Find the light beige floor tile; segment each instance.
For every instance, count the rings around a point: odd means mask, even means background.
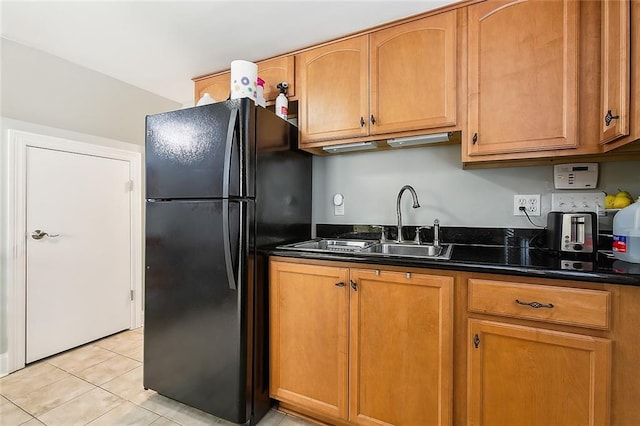
[[[167,418],[161,416],[155,421],[150,425],[152,426],[182,426],[177,423]]]
[[[279,426],[282,421],[286,416],[284,413],[271,409],[257,424],[257,426]]]
[[[40,388],[70,376],[67,372],[45,362],[41,362],[36,364],[30,365],[5,377],[0,380],[0,394],[1,394],[12,400],[26,395]]]
[[[143,407],[160,415],[174,419],[167,414],[182,410],[184,405],[176,401],[158,394],[152,390],[145,390],[143,387],[143,367],[138,367],[109,382],[105,383],[101,387],[135,404]]]
[[[0,396],[0,424],[9,426],[10,425],[20,425],[28,421],[33,418],[33,417],[8,400]]]
[[[290,415],[286,415],[279,424],[278,426],[314,426],[314,423],[309,422],[304,420]]]
[[[257,423],[257,426],[279,426],[283,420],[287,416],[286,414],[272,409]],[[215,426],[237,426],[236,424],[223,419],[219,419]]]
[[[152,391],[137,395],[131,402],[139,405],[162,416],[169,418],[172,420],[177,421],[171,414],[180,410],[183,404],[171,399]]]
[[[129,347],[122,350],[118,353],[120,354],[140,362],[143,362],[143,344],[137,344],[139,345]]]
[[[134,340],[115,340],[117,341],[102,342],[102,341],[95,343],[103,348],[118,354],[130,353],[139,349],[142,344],[141,342],[137,342]],[[142,336],[138,333],[133,333],[140,336]]]
[[[143,387],[143,367],[138,367],[100,386],[101,387],[119,396],[136,404],[139,404],[147,399],[151,396],[156,394],[156,392],[151,390],[145,390]]]
[[[144,327],[138,327],[140,328],[136,328],[131,330],[132,332],[136,332],[142,334],[143,334],[144,330]]]
[[[91,344],[64,353],[55,357],[48,359],[47,362],[61,369],[71,373],[76,373],[86,369],[92,366],[114,357],[116,354],[110,351],[92,344]]]
[[[100,388],[95,388],[41,415],[36,417],[48,426],[83,426],[118,406],[124,400]]]
[[[166,407],[172,407],[167,412],[162,414],[164,416],[182,425],[197,426],[208,426],[216,424],[221,420],[217,417],[210,414],[186,405],[172,401],[173,402],[179,404],[173,408],[174,404],[167,405]]]
[[[45,425],[37,419],[36,418],[32,418],[31,420],[27,422],[20,425],[21,426],[40,426]]]
[[[88,426],[112,426],[116,425],[121,426],[148,426],[161,417],[159,415],[147,410],[128,401],[124,401],[115,408],[88,424]]]
[[[95,388],[95,386],[74,376],[70,376],[35,390],[25,395],[11,400],[17,405],[28,413],[37,417],[53,409],[66,402]]]
[[[137,367],[141,366],[141,363],[132,359],[117,354],[116,356],[74,374],[77,376],[93,384],[100,385],[105,383]]]
[[[131,351],[143,344],[143,334],[133,331],[126,331],[95,342],[96,345],[102,348],[121,354],[126,351]]]

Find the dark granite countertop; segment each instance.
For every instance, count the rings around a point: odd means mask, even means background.
[[[527,276],[545,278],[574,280],[614,284],[635,285],[640,287],[640,264],[633,264],[613,259],[606,255],[600,253],[593,258],[563,258],[535,249],[522,249],[515,247],[463,245],[454,245],[451,260],[432,260],[428,259],[366,256],[348,253],[324,253],[275,249],[267,251],[270,256],[278,256],[311,259],[341,261],[359,263],[464,271]]]
[[[531,247],[529,243],[533,233],[510,229],[501,234],[496,231],[464,231],[450,229],[444,234],[443,242],[454,244],[451,260],[434,260],[430,259],[369,256],[347,253],[325,253],[285,250],[274,248],[266,251],[269,255],[310,259],[344,261],[348,262],[464,271],[527,276],[545,278],[574,280],[603,283],[640,286],[640,265],[621,261],[612,257],[610,252],[601,251],[594,255],[561,255],[543,248]],[[324,237],[342,237],[363,238],[361,234],[338,232],[333,225],[331,231],[318,227],[318,234]],[[467,240],[473,240],[474,244],[461,242],[462,233]]]

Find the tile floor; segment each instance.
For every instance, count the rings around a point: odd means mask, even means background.
[[[71,426],[78,425],[105,426],[138,425],[168,426],[231,425],[234,424],[162,396],[151,390],[144,390],[142,386],[143,336],[142,328],[120,333],[29,365],[25,368],[0,379],[0,426],[25,425]],[[312,424],[279,411],[273,410],[259,422],[259,426],[304,426]]]

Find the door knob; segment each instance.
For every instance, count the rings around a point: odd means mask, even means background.
[[[31,235],[33,239],[38,240],[42,239],[43,237],[48,236],[52,238],[58,237],[60,235],[58,234],[49,234],[40,230],[34,230]]]

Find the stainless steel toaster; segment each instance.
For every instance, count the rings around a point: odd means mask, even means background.
[[[560,252],[577,253],[595,253],[597,250],[598,226],[596,213],[592,212],[550,212],[547,217],[547,244],[549,249]]]

